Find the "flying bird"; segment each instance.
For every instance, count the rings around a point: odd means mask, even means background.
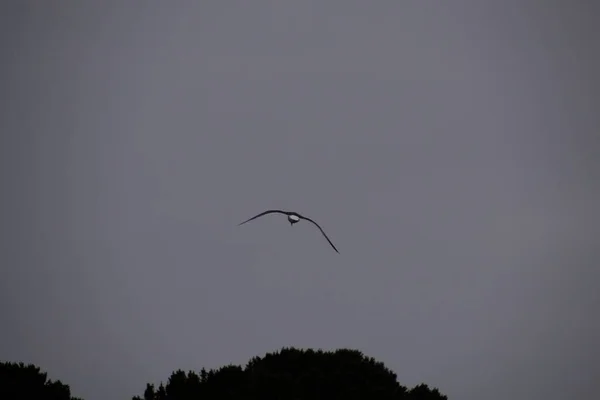
[[[317,226],[323,235],[327,240],[334,250],[339,254],[339,252],[335,246],[328,237],[320,226],[313,220],[309,218],[294,212],[285,211],[281,210],[273,209],[272,210],[268,210],[261,213],[245,221],[241,222],[238,226],[246,223],[262,216],[273,213],[278,213],[286,215],[288,220],[292,227],[296,223],[303,219],[308,221],[312,223]]]

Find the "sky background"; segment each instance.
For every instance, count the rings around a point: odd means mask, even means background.
[[[600,47],[597,37],[598,6],[585,1],[332,1],[60,2],[6,1],[0,4],[0,180],[0,360],[32,362],[72,387],[72,394],[89,400],[126,399],[143,392],[146,383],[165,381],[175,369],[215,368],[286,347],[355,348],[385,363],[405,386],[427,383],[453,399],[470,400],[590,398],[600,387],[599,246],[600,162]],[[290,227],[284,216],[270,215],[240,227],[236,224],[270,207],[302,212],[321,224],[341,253],[335,253],[314,226],[305,222]]]

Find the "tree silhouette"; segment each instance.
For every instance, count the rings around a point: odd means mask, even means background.
[[[40,400],[82,400],[71,396],[69,385],[64,384],[59,380],[53,381],[47,379],[47,374],[41,371],[40,368],[32,364],[26,365],[24,363],[0,362],[0,399],[23,399],[28,398]]]
[[[311,349],[302,350],[291,347],[268,353],[263,358],[256,356],[249,360],[244,368],[234,365],[227,365],[217,369],[206,371],[203,367],[199,375],[191,371],[186,374],[183,370],[174,371],[164,387],[160,385],[155,393],[153,385],[147,384],[143,400],[165,400],[259,399],[263,400],[278,399],[286,400],[357,399],[448,400],[436,388],[431,389],[425,384],[420,384],[409,390],[398,383],[396,374],[371,357],[366,357],[359,350],[342,349],[332,352]],[[142,400],[136,395],[132,400]]]
[[[310,349],[302,350],[288,347],[261,357],[256,356],[250,359],[244,367],[230,364],[211,370],[201,369],[199,374],[180,370],[174,371],[164,385],[161,381],[157,387],[148,382],[142,396],[134,396],[132,400],[235,400],[239,399],[282,400],[356,399],[383,400],[447,400],[446,396],[440,393],[437,388],[431,389],[425,384],[418,385],[409,390],[398,383],[397,376],[382,363],[364,355],[359,350],[339,349],[334,352]],[[47,379],[47,374],[32,364],[0,362],[0,399],[19,399],[34,398],[38,400],[82,400],[71,396],[70,387],[59,380],[54,381]]]

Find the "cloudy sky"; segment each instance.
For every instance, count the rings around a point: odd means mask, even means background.
[[[146,382],[165,381],[173,370],[237,364],[284,346],[357,349],[385,363],[405,386],[428,383],[454,399],[471,400],[588,398],[600,385],[599,265],[600,141],[600,57],[593,1],[341,1],[60,2],[6,1],[0,5],[0,176],[1,180],[0,215],[0,360],[34,362],[86,400],[123,399],[142,393]],[[238,227],[239,222],[269,208],[293,209],[319,221],[341,253],[335,253],[312,224],[289,225],[283,216],[272,215]]]

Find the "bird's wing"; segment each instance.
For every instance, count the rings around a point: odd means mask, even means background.
[[[280,213],[286,215],[288,214],[285,211],[273,209],[272,210],[268,210],[261,213],[245,221],[238,224],[238,226],[246,223],[257,218],[267,214],[274,213]]]
[[[328,237],[322,228],[313,220],[307,217],[299,215],[299,217],[308,221],[312,223],[319,228],[319,229],[323,235],[327,240],[334,250],[339,254],[339,252],[335,246]]]

